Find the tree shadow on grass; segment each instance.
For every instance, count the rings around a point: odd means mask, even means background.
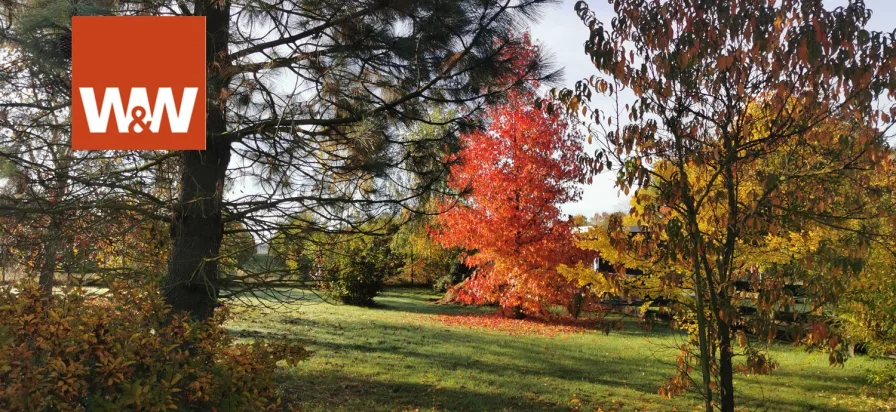
[[[454,304],[443,304],[435,303],[441,296],[427,289],[401,288],[390,288],[381,293],[375,300],[375,305],[370,309],[378,310],[403,312],[416,314],[458,316],[471,315],[487,315],[497,312],[498,308],[494,306],[478,306]],[[634,318],[619,316],[612,314],[607,318],[613,321],[617,319],[622,319],[624,326],[621,330],[610,330],[609,333],[617,333],[628,336],[651,337],[684,336],[684,332],[671,328],[668,324],[661,322],[656,322],[648,329],[639,324]],[[584,325],[588,323],[586,319],[588,314],[584,314],[580,319],[574,320],[568,316],[557,317],[556,319],[535,317],[523,318],[524,321],[547,326],[554,325]],[[589,327],[595,331],[602,330],[602,326]]]
[[[397,311],[418,314],[427,314],[431,315],[461,313],[486,313],[495,311],[496,307],[469,306],[454,304],[444,304],[436,303],[442,296],[426,289],[396,288],[391,288],[384,291],[374,299],[374,305],[372,309],[391,311]]]
[[[842,398],[846,395],[854,396],[859,392],[865,379],[860,370],[853,370],[845,376],[832,377],[796,371],[786,365],[761,378],[766,382],[752,382],[753,386],[762,386],[758,393],[747,394],[742,391],[737,392],[738,400],[744,405],[756,410],[793,411],[810,411],[814,410],[835,411],[847,411],[856,410],[855,406],[837,405],[827,401],[833,398]],[[808,396],[801,398],[782,400],[779,392],[794,389],[805,392]],[[812,398],[825,399],[824,406],[813,405]]]
[[[672,337],[686,340],[687,336],[686,332],[678,329],[673,328],[667,323],[661,322],[657,322],[647,327],[638,323],[636,319],[628,317],[623,320],[624,328],[612,330],[608,333],[624,336],[629,336],[633,338],[647,338],[656,337],[667,338]]]
[[[311,372],[299,376],[295,375],[284,376],[281,384],[282,400],[289,405],[299,406],[306,411],[403,411],[426,410],[453,411],[503,411],[569,410],[568,406],[555,403],[534,397],[517,396],[473,390],[477,383],[472,381],[460,388],[447,388],[434,384],[367,378],[331,373],[322,374]]]
[[[639,405],[657,405],[658,410],[669,409],[663,406],[695,404],[696,397],[691,393],[672,402],[659,397],[657,391],[663,380],[674,373],[674,355],[661,354],[649,362],[650,350],[628,351],[601,346],[599,336],[595,347],[582,346],[582,342],[569,342],[557,337],[516,337],[473,330],[432,325],[399,325],[389,322],[365,320],[355,322],[342,320],[342,327],[356,334],[320,336],[311,341],[296,339],[313,346],[318,354],[338,354],[339,366],[328,366],[325,371],[303,370],[290,378],[290,384],[303,389],[316,388],[309,405],[325,410],[334,405],[350,405],[359,410],[411,410],[415,408],[445,410],[568,410],[568,405],[558,401],[556,389],[545,389],[544,383],[572,382],[583,389],[579,394],[589,409],[596,405],[606,405],[605,409],[629,410],[607,402],[618,399]],[[857,391],[861,385],[814,374],[782,369],[772,373],[770,380],[743,382],[750,386],[764,385],[764,390],[738,393],[738,403],[746,410],[847,410],[816,396],[822,393],[841,394]],[[437,384],[434,379],[469,375],[471,381],[463,385]],[[804,397],[782,396],[775,390],[783,386],[805,393]],[[545,390],[554,391],[553,401],[537,400]],[[430,342],[450,343],[450,348],[434,346]],[[481,386],[480,380],[488,381],[491,389]],[[356,363],[365,363],[364,368],[358,369]],[[600,352],[616,349],[607,355]]]
[[[640,410],[643,404],[650,410],[665,410],[676,404],[681,410],[699,402],[693,394],[670,401],[657,396],[657,391],[663,380],[674,373],[674,339],[667,336],[681,333],[660,325],[647,334],[633,320],[621,331],[612,331],[608,338],[599,331],[555,336],[511,336],[482,328],[469,328],[446,325],[426,316],[374,315],[379,310],[427,314],[445,314],[445,306],[432,304],[429,295],[415,291],[389,291],[381,297],[381,308],[343,311],[340,307],[311,317],[302,315],[271,320],[266,324],[243,323],[231,330],[236,336],[246,338],[287,339],[302,343],[314,351],[316,360],[305,363],[284,378],[284,394],[302,399],[306,410],[497,410],[568,410],[566,391],[574,387],[588,409],[603,405],[605,410]],[[742,391],[737,392],[738,404],[747,410],[848,410],[828,402],[827,394],[853,394],[861,388],[857,374],[849,374],[849,382],[810,372],[802,373],[784,366],[767,378],[740,378]],[[621,407],[607,402],[620,398],[629,405]],[[656,342],[645,342],[644,337],[657,337]],[[798,392],[784,395],[781,388]]]
[[[514,377],[511,381],[526,382],[520,389],[540,390],[539,383],[545,379],[553,381],[577,381],[610,387],[619,386],[631,391],[654,397],[663,377],[672,372],[672,362],[653,362],[645,365],[640,359],[615,353],[609,357],[585,350],[576,350],[576,346],[559,338],[536,337],[535,341],[545,345],[562,344],[566,346],[537,349],[533,347],[533,341],[505,335],[460,328],[442,327],[437,324],[409,326],[368,320],[360,321],[342,321],[342,327],[355,335],[320,334],[314,337],[265,333],[248,329],[233,331],[238,337],[289,339],[307,345],[320,354],[339,353],[350,358],[355,357],[373,370],[396,368],[396,360],[409,367],[401,373],[413,376],[468,374],[474,376],[499,379]],[[451,342],[450,350],[432,346],[431,342]]]
[[[656,362],[646,365],[631,357],[617,356],[602,358],[595,353],[562,351],[555,353],[535,350],[531,342],[519,341],[507,336],[491,335],[459,330],[448,332],[426,331],[431,340],[444,341],[447,334],[453,335],[457,352],[440,351],[427,346],[403,343],[388,325],[382,325],[382,339],[362,342],[317,341],[314,348],[320,353],[341,354],[343,365],[329,365],[322,371],[311,369],[300,371],[291,377],[294,391],[313,390],[316,394],[302,406],[309,410],[428,410],[462,411],[495,410],[571,410],[564,396],[572,396],[556,386],[561,382],[572,382],[590,410],[601,407],[607,410],[621,410],[616,400],[636,399],[657,406],[657,410],[667,410],[668,401],[658,396],[657,391],[663,377],[672,372],[672,363]],[[375,376],[360,378],[353,368],[358,361],[367,363],[367,372]],[[469,377],[469,381],[452,384],[451,377]],[[689,402],[688,396],[680,398],[682,402]],[[402,378],[402,382],[394,382],[397,376]],[[614,395],[604,394],[612,388]]]

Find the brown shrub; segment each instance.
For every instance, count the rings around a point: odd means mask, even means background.
[[[191,322],[186,317],[172,314],[157,292],[119,284],[112,287],[108,298],[88,298],[76,292],[48,297],[42,296],[36,285],[26,285],[16,294],[10,287],[0,291],[0,410],[226,410],[269,410],[279,406],[274,381],[278,361],[284,360],[291,365],[308,355],[302,346],[280,342],[257,342],[250,344],[234,344],[232,338],[221,325],[228,314],[222,310],[206,323]]]

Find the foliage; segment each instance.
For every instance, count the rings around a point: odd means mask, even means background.
[[[123,278],[134,277],[133,273],[143,274],[143,280],[158,280],[161,275],[160,270],[166,263],[170,239],[167,224],[135,213],[128,213],[118,217],[119,220],[108,223],[90,230],[83,226],[89,222],[80,221],[78,226],[72,229],[72,253],[68,260],[60,261],[60,266],[76,264],[84,267],[81,271],[89,273],[84,277],[90,278],[90,272],[113,274],[107,281]],[[112,224],[123,225],[117,229],[110,228]]]
[[[393,232],[394,228],[386,230],[380,225],[389,226],[393,220],[387,217],[359,224],[357,228],[346,230],[336,226],[325,232],[314,226],[318,224],[312,216],[302,215],[292,218],[289,229],[285,229],[276,234],[271,242],[270,252],[271,258],[284,263],[286,267],[285,274],[276,278],[279,284],[299,287],[316,285],[322,288],[330,298],[347,304],[367,306],[373,304],[373,299],[384,286],[386,278],[396,278],[404,263],[404,257],[394,252],[393,246],[401,243],[395,241],[392,235],[356,234],[355,231],[362,233]]]
[[[373,304],[373,298],[384,288],[384,279],[395,274],[400,267],[400,262],[393,254],[389,244],[389,237],[373,236],[348,236],[337,238],[332,247],[319,257],[316,263],[320,269],[320,276],[321,286],[329,297],[351,305],[368,306]]]
[[[404,225],[392,236],[390,247],[396,257],[402,261],[401,267],[396,276],[386,280],[391,284],[424,285],[431,285],[437,290],[445,290],[462,279],[454,280],[451,273],[455,265],[459,260],[461,252],[455,248],[445,248],[431,238],[429,231],[430,224],[434,219],[426,217],[419,217]]]
[[[170,221],[170,203],[178,185],[170,177],[179,173],[174,154],[165,152],[72,151],[70,146],[71,20],[73,16],[111,14],[118,3],[86,1],[27,0],[0,3],[0,42],[3,50],[0,65],[0,165],[0,214],[3,243],[12,251],[9,255],[27,278],[37,278],[48,292],[58,277],[68,283],[95,282],[128,277],[157,277],[165,265],[170,237],[166,226]]]
[[[278,288],[289,274],[279,268],[238,277],[220,275],[231,266],[220,249],[230,221],[239,221],[260,241],[291,226],[290,216],[314,213],[324,232],[331,223],[350,224],[407,209],[418,211],[426,194],[436,190],[448,171],[441,161],[445,146],[455,146],[458,133],[479,126],[483,106],[502,99],[505,92],[533,79],[557,78],[543,56],[526,61],[524,67],[505,51],[520,44],[514,34],[521,25],[532,20],[549,0],[528,0],[511,5],[497,0],[465,0],[355,1],[289,0],[274,7],[250,0],[174,2],[157,0],[139,2],[28,0],[0,2],[0,125],[0,156],[29,173],[28,185],[36,204],[0,197],[0,208],[15,210],[30,220],[76,211],[85,215],[101,215],[111,210],[129,210],[171,224],[165,293],[170,304],[199,318],[209,317],[220,299],[235,290]],[[193,16],[206,18],[208,87],[207,150],[182,152],[70,152],[71,17],[96,14],[118,16]],[[51,280],[53,257],[70,242],[53,235],[67,218],[43,225],[48,238],[40,273]],[[176,196],[157,196],[154,168],[169,159],[181,166],[171,186]],[[422,140],[415,132],[420,125],[438,126],[438,133]],[[257,27],[267,27],[278,34],[274,40]],[[67,196],[47,196],[49,189]],[[253,190],[238,190],[247,182]]]
[[[536,313],[543,311],[545,305],[566,302],[575,291],[567,280],[555,272],[556,265],[576,258],[576,252],[570,222],[561,219],[560,204],[578,199],[581,191],[574,185],[583,175],[577,159],[582,150],[582,138],[560,113],[548,113],[533,107],[536,83],[529,88],[511,93],[507,103],[488,108],[489,129],[463,135],[461,139],[462,149],[448,160],[453,163],[448,186],[467,197],[458,204],[445,200],[441,208],[448,210],[439,216],[432,235],[444,246],[477,251],[466,257],[465,264],[477,267],[477,271],[457,290],[457,297],[461,302],[498,304],[513,312]],[[518,56],[534,56],[538,49],[531,46],[517,51]]]
[[[433,285],[433,289],[438,292],[446,292],[470,277],[475,270],[464,263],[461,258],[463,255],[462,253],[451,266],[450,270],[437,278]]]
[[[604,272],[596,271],[591,264],[581,261],[573,265],[562,264],[558,266],[558,272],[567,279],[577,282],[578,285],[588,290],[592,294],[599,298],[616,295],[619,293],[619,289],[613,276],[609,276]]]
[[[219,256],[221,260],[222,267],[233,270],[242,266],[255,256],[256,252],[256,247],[255,240],[251,232],[243,225],[237,222],[234,222],[228,225],[223,237]]]
[[[872,245],[869,254],[862,271],[850,282],[848,287],[839,298],[835,307],[832,311],[835,318],[834,325],[847,344],[864,346],[872,355],[887,356],[896,354],[896,279],[893,275],[893,269],[896,264],[896,258],[891,251],[893,246],[885,243]]]
[[[25,278],[33,278],[36,273],[54,273],[54,283],[64,285],[105,285],[116,280],[139,280],[146,281],[160,278],[167,259],[167,252],[170,240],[166,223],[137,213],[124,211],[95,215],[87,211],[77,211],[57,214],[51,206],[44,212],[29,214],[10,213],[6,218],[0,217],[0,243],[7,248],[7,264],[14,263],[20,267]],[[65,208],[72,205],[66,202]]]
[[[593,171],[615,170],[619,187],[626,193],[640,187],[635,194],[644,209],[631,214],[647,231],[631,237],[618,237],[617,247],[668,267],[665,285],[689,291],[679,308],[695,322],[691,343],[682,350],[696,349],[694,356],[683,353],[671,394],[692,381],[691,370],[699,371],[705,410],[734,411],[734,362],[737,351],[747,356],[747,372],[767,363],[750,343],[736,332],[747,322],[763,341],[773,338],[774,318],[779,310],[793,307],[795,298],[784,286],[798,277],[814,299],[811,307],[833,303],[861,267],[870,241],[880,234],[863,225],[866,218],[893,214],[876,206],[885,189],[871,181],[870,170],[889,168],[886,142],[896,111],[888,97],[895,92],[896,34],[866,31],[870,12],[861,1],[827,11],[819,0],[763,2],[748,0],[717,2],[613,0],[615,16],[607,26],[580,0],[575,9],[590,31],[584,49],[600,74],[578,82],[575,89],[554,94],[568,111],[589,117],[601,148],[589,163]],[[827,345],[833,362],[841,360],[842,340],[831,337],[829,325],[808,315],[809,332],[803,335],[814,345]],[[615,111],[595,110],[588,105],[594,95],[616,98]],[[788,260],[757,265],[750,251]],[[753,301],[756,315],[742,316],[739,309],[745,301]],[[795,257],[786,253],[793,245]]]
[[[206,322],[200,323],[172,313],[159,294],[123,284],[114,285],[107,298],[90,298],[79,292],[46,297],[34,284],[27,284],[19,292],[6,287],[0,297],[0,409],[9,410],[214,410],[270,410],[279,406],[274,379],[277,361],[284,360],[291,365],[306,358],[303,347],[282,342],[261,342],[234,345],[231,337],[221,325],[227,316],[224,310]]]
[[[314,230],[315,222],[312,216],[306,215],[301,215],[292,218],[289,227],[283,228],[277,232],[271,241],[269,253],[273,258],[283,262],[288,269],[294,273],[294,277],[307,278],[316,272],[315,263],[318,259],[317,249],[326,239],[326,234]]]
[[[538,336],[553,337],[563,334],[576,334],[595,333],[598,329],[602,329],[606,326],[621,327],[622,321],[605,322],[603,318],[590,318],[578,319],[554,317],[530,317],[523,319],[511,319],[497,313],[487,314],[445,314],[433,316],[432,321],[454,327],[475,328],[481,328],[513,335]]]
[[[253,273],[267,273],[286,270],[286,264],[278,255],[267,253],[269,254],[257,254],[243,264],[243,269],[248,272]]]

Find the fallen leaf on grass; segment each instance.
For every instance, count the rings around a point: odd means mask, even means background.
[[[443,314],[430,316],[431,321],[450,326],[457,326],[471,328],[484,328],[514,335],[527,335],[556,336],[560,334],[582,334],[590,331],[594,331],[598,329],[597,321],[593,319],[577,319],[562,317],[547,318],[535,317],[529,317],[522,319],[511,319],[496,313],[490,314],[471,314],[453,315]]]

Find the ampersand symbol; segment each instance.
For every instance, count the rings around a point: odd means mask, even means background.
[[[132,133],[141,133],[147,130],[152,121],[144,121],[147,114],[146,109],[140,106],[136,106],[138,107],[134,107],[131,114],[133,119],[129,125],[129,131]],[[135,130],[135,127],[139,125],[140,127],[140,131]]]

